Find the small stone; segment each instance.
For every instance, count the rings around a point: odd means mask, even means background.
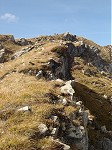
[[[77,106],[81,106],[82,105],[82,101],[79,101],[75,103]]]
[[[54,143],[58,143],[58,144],[63,146],[63,150],[70,150],[71,149],[69,145],[66,144],[61,142],[59,139],[54,139],[56,140],[52,139],[54,142]]]
[[[28,111],[32,110],[28,107],[30,106],[27,106],[23,107],[17,110],[20,111]]]
[[[51,118],[54,122],[58,121],[58,116],[52,116]]]
[[[102,96],[106,99],[108,99],[108,96],[106,95]]]
[[[45,124],[41,123],[38,127],[40,134],[45,134],[48,130],[47,126]]]
[[[64,97],[64,99],[60,100],[60,103],[65,106],[66,104],[67,106],[67,101]]]
[[[53,128],[51,132],[51,135],[53,135],[57,136],[58,132],[58,126],[57,128]]]
[[[41,70],[39,71],[38,72],[36,75],[37,78],[41,78],[43,75],[43,71]]]
[[[57,82],[63,83],[64,81],[61,79],[56,79]]]

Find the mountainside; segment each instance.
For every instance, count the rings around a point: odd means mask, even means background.
[[[80,37],[67,33],[62,34],[56,34],[48,36],[41,36],[30,39],[20,38],[22,39],[14,39],[14,35],[0,35],[0,150],[112,150],[112,60],[111,45],[105,46],[104,47],[82,37]]]

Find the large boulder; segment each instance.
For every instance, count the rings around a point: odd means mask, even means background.
[[[29,44],[27,40],[25,38],[21,38],[17,43],[22,46],[25,46]]]
[[[68,32],[67,32],[63,34],[63,39],[66,41],[73,41],[71,42],[76,41],[76,35],[73,35]]]
[[[9,40],[13,42],[15,42],[14,36],[12,35],[11,34]]]
[[[61,93],[66,95],[70,94],[69,95],[73,96],[73,95],[75,92],[73,88],[73,85],[75,81],[73,80],[69,80],[71,81],[67,81],[64,86],[61,87]]]

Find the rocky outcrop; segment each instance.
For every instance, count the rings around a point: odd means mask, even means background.
[[[54,61],[56,60],[50,59],[48,63],[49,69],[53,77],[53,79],[57,79],[57,78],[65,80],[71,79],[72,78],[71,75],[70,70],[71,72],[72,59],[68,56],[69,57],[65,56],[61,56],[59,62]]]
[[[69,41],[73,42],[77,40],[76,37],[76,35],[73,35],[68,32],[61,34],[56,34],[48,36],[39,36],[35,39],[39,42],[48,41],[52,42],[57,41]]]
[[[34,46],[30,46],[30,47],[23,48],[23,49],[15,53],[11,58],[12,59],[13,59],[17,58],[30,51],[34,48]]]
[[[25,38],[21,38],[21,40],[20,38],[18,42],[17,40],[17,44],[22,45],[20,46],[25,46],[29,44],[27,40]]]
[[[12,35],[0,35],[0,42],[11,41],[11,42],[15,42],[14,36]]]
[[[104,60],[100,55],[100,50],[97,48],[93,46],[87,45],[85,43],[85,50],[83,54],[80,56],[86,61],[84,62],[89,63],[96,67],[99,72],[103,71],[106,72],[111,73],[112,67],[109,63]]]
[[[66,95],[70,95],[71,96],[71,100],[74,100],[74,95],[75,91],[74,91],[73,87],[75,83],[75,81],[73,80],[69,80],[71,81],[67,81],[64,86],[61,87],[61,93]]]
[[[62,143],[67,144],[69,148],[75,147],[79,150],[88,150],[88,134],[87,130],[88,118],[88,112],[84,110],[83,105],[81,102],[79,106],[78,103],[78,102],[73,99],[71,99],[71,94],[72,96],[75,92],[73,88],[75,81],[67,81],[64,86],[61,87],[61,93],[62,93],[66,94],[62,97],[64,98],[66,95],[67,93],[68,97],[66,99],[66,105],[74,107],[75,110],[67,116],[63,111],[59,110],[54,110],[54,116],[53,114],[50,118],[55,124],[54,126],[50,126],[49,129],[51,135],[56,138],[58,136],[61,142]],[[65,106],[65,104],[61,103],[61,104]],[[59,101],[56,102],[60,102],[60,99]]]
[[[28,107],[30,106],[25,106],[23,107],[18,109],[19,112],[31,111],[32,110]]]
[[[77,65],[74,62],[76,57],[80,57],[79,65],[82,67],[76,73],[80,71],[79,77],[86,77],[83,79],[88,79],[88,77],[86,76],[93,77],[93,82],[92,83],[94,86],[100,84],[100,79],[97,84],[97,75],[94,82],[94,79],[95,74],[93,71],[98,69],[98,70],[102,76],[106,76],[104,72],[109,72],[109,64],[105,61],[104,61],[100,55],[100,50],[97,48],[86,44],[82,41],[77,41],[76,36],[68,33],[60,35],[51,36],[39,37],[35,40],[39,41],[35,45],[24,48],[13,55],[11,59],[15,59],[21,56],[30,51],[35,47],[34,52],[38,52],[38,47],[42,46],[41,42],[44,43],[45,40],[52,42],[57,38],[59,44],[55,43],[55,44],[59,45],[49,52],[47,51],[44,55],[45,48],[42,47],[43,55],[41,59],[35,58],[30,60],[27,64],[26,68],[21,68],[25,70],[17,71],[15,66],[14,70],[8,70],[0,79],[1,80],[15,72],[17,72],[17,75],[22,72],[22,73],[27,74],[25,77],[29,78],[30,75],[33,75],[32,80],[34,79],[34,82],[37,82],[36,86],[38,89],[38,83],[43,81],[43,82],[51,84],[55,91],[53,89],[49,90],[50,87],[45,86],[45,92],[41,93],[41,89],[44,84],[41,86],[39,86],[39,95],[37,91],[33,94],[23,96],[29,99],[24,101],[28,103],[26,106],[18,108],[16,106],[16,113],[25,114],[31,114],[31,118],[35,114],[34,111],[39,109],[41,105],[43,110],[43,107],[44,101],[51,108],[48,115],[43,116],[43,112],[40,108],[40,117],[42,112],[43,119],[37,123],[35,120],[35,126],[32,133],[28,133],[28,137],[34,141],[38,142],[42,138],[51,138],[53,142],[58,144],[59,148],[63,150],[75,150],[73,149],[82,150],[111,150],[112,148],[111,131],[107,131],[108,127],[109,126],[102,124],[105,123],[105,119],[108,123],[110,120],[104,118],[108,115],[112,115],[111,109],[103,114],[105,114],[104,116],[100,109],[104,110],[104,107],[111,104],[111,100],[108,105],[109,96],[102,94],[102,97],[99,97],[97,93],[88,88],[86,89],[82,82],[79,86],[77,80],[77,86],[75,79],[74,80],[71,73],[72,65]],[[5,51],[1,44],[0,49],[0,63],[4,62],[5,56]],[[17,42],[19,45],[24,46],[29,44],[27,40],[22,38]],[[48,56],[43,62],[40,60],[45,58],[43,56],[48,52],[51,57],[51,52],[55,52],[55,57],[53,54],[53,58],[48,59]],[[100,136],[99,137],[95,136],[97,143],[90,137],[94,138],[94,135],[91,134],[91,129],[93,133],[97,132]],[[91,112],[96,113],[96,117],[92,116],[87,108],[90,108],[94,106],[95,107],[90,110],[95,109]],[[99,119],[101,124],[100,126],[96,121],[95,118]],[[98,112],[96,108],[96,99],[97,98],[97,104]],[[43,80],[39,80],[39,82],[37,80],[43,78],[48,81]],[[88,104],[89,99],[91,99],[89,107]],[[37,104],[36,109],[32,106]],[[46,91],[50,91],[49,93],[45,93]],[[33,89],[32,84],[30,89]],[[43,64],[40,68],[41,62]],[[42,94],[42,101],[40,100]],[[104,106],[103,101],[106,102]],[[38,117],[38,110],[36,114]],[[106,83],[101,85],[105,86]],[[31,106],[32,110],[28,107]],[[30,86],[28,82],[28,88]],[[38,96],[40,97],[38,102]],[[38,63],[40,64],[38,68]],[[45,95],[45,100],[43,99]],[[87,135],[89,131],[89,136]],[[96,67],[97,69],[93,69]],[[79,81],[83,82],[83,80]],[[103,122],[101,119],[103,118]],[[13,41],[13,39],[10,40]],[[90,95],[90,97],[87,96]],[[46,110],[47,106],[46,104]]]
[[[38,127],[39,133],[41,135],[45,135],[48,130],[47,126],[45,124],[41,123],[40,123]]]
[[[76,42],[72,43],[68,42],[64,45],[66,45],[68,49],[68,53],[69,53],[71,57],[77,57],[81,56],[84,52],[85,50],[85,46],[82,41],[78,41],[80,42]]]
[[[68,41],[73,41],[71,42],[76,41],[76,35],[73,35],[68,32],[67,32],[63,34],[63,40]]]

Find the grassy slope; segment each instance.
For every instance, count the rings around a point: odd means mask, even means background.
[[[2,150],[6,149],[7,150],[12,149],[16,150],[25,149],[29,149],[33,148],[35,149],[42,148],[43,144],[45,147],[42,149],[49,149],[54,146],[50,139],[43,138],[38,140],[30,139],[28,138],[38,133],[38,124],[41,122],[46,122],[46,118],[52,113],[53,109],[63,109],[63,106],[57,104],[55,105],[50,103],[49,98],[45,97],[46,93],[52,93],[58,95],[60,90],[54,85],[58,84],[54,81],[47,82],[43,79],[38,81],[34,76],[26,75],[22,73],[18,73],[24,70],[28,70],[32,69],[37,70],[41,68],[46,65],[50,57],[57,59],[54,53],[51,52],[51,49],[60,44],[56,43],[45,43],[44,45],[25,54],[19,58],[10,61],[0,65],[0,77],[2,77],[9,72],[9,74],[3,78],[5,79],[0,80],[0,102],[1,100],[0,107],[0,119],[1,117],[0,126],[0,149]],[[107,118],[109,106],[108,107],[108,102],[105,101],[102,95],[106,94],[106,95],[110,96],[112,91],[111,87],[110,82],[106,77],[99,76],[99,73],[97,77],[88,77],[82,74],[81,70],[72,68],[72,74],[78,82],[76,84],[75,90],[77,95],[83,100],[85,104],[98,119],[99,123],[106,124],[109,129],[112,127],[109,124],[111,118]],[[21,107],[26,105],[30,106],[32,111],[24,113],[17,112],[17,109]],[[68,107],[64,109],[67,115],[72,108]],[[83,60],[79,60],[81,68],[84,68]],[[92,83],[96,80],[99,84],[95,85]],[[104,102],[104,106],[100,105],[103,100]],[[33,62],[34,64],[33,66],[28,62]],[[92,94],[88,93],[92,89]],[[17,71],[14,74],[13,71]],[[91,68],[94,70],[96,68]]]
[[[41,122],[45,122],[45,118],[49,116],[54,108],[55,109],[63,108],[63,106],[59,105],[54,105],[50,103],[49,98],[44,95],[47,93],[57,94],[60,92],[56,89],[55,85],[56,83],[51,81],[51,82],[46,81],[42,79],[43,80],[37,80],[34,76],[26,75],[22,73],[17,73],[23,71],[21,70],[38,69],[42,67],[42,65],[48,64],[47,63],[48,59],[52,56],[50,51],[48,50],[53,48],[56,44],[52,45],[50,44],[46,44],[48,45],[45,45],[46,50],[41,50],[41,48],[37,49],[35,49],[19,58],[16,59],[12,61],[12,60],[3,64],[0,64],[1,69],[0,70],[0,77],[4,76],[8,71],[10,73],[3,78],[5,79],[0,80],[0,102],[1,100],[0,107],[0,119],[1,117],[0,126],[0,149],[7,150],[12,149],[17,150],[24,149],[28,149],[35,148],[33,149],[41,148],[44,142],[45,149],[50,149],[50,147],[53,147],[54,143],[48,138],[39,139],[35,141],[29,139],[29,137],[38,134],[38,126]],[[31,110],[31,112],[25,113],[20,113],[16,110],[26,105],[30,106]],[[35,65],[33,66],[28,62],[32,61]],[[15,72],[11,72],[15,70],[17,71]]]

